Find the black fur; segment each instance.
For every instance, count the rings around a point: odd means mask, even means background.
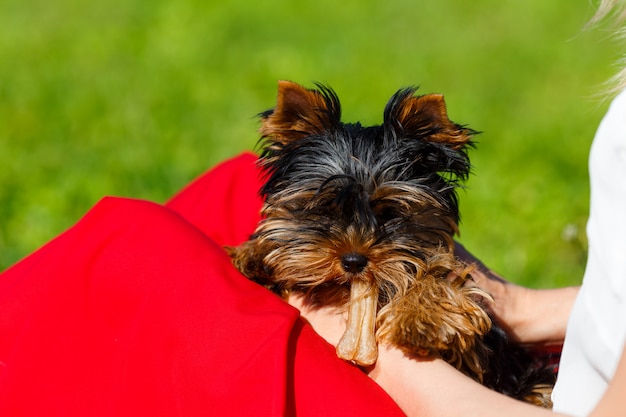
[[[235,263],[244,274],[279,293],[285,290],[306,292],[310,304],[345,303],[351,281],[358,274],[345,264],[339,276],[335,258],[356,260],[355,271],[367,263],[368,258],[397,260],[393,274],[412,276],[428,274],[444,281],[454,266],[453,241],[460,219],[457,190],[470,174],[471,166],[467,150],[474,146],[470,138],[477,132],[448,120],[442,96],[415,96],[416,87],[401,89],[386,104],[381,125],[365,127],[358,123],[342,123],[340,102],[333,90],[321,84],[317,90],[299,90],[288,85],[280,106],[262,113],[261,163],[265,174],[265,183],[261,190],[268,218],[246,244],[233,251]],[[556,373],[549,365],[541,362],[523,347],[510,341],[505,332],[494,324],[482,338],[480,355],[484,372],[477,377],[488,387],[519,399],[526,399],[537,385],[553,386]],[[410,278],[401,285],[374,270],[366,278],[382,288],[379,300],[379,310],[398,297],[411,294]],[[346,232],[354,228],[354,252],[342,252],[334,247],[346,244]],[[308,253],[319,265],[298,264],[299,253]],[[430,259],[443,254],[453,259],[431,266]],[[314,254],[323,248],[326,252],[338,251],[328,256]],[[291,264],[288,273],[277,271],[287,263]],[[467,374],[476,373],[475,365],[468,365]]]

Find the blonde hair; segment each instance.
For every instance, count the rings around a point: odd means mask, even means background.
[[[601,0],[594,15],[586,26],[595,26],[604,21],[610,21],[614,28],[615,37],[621,45],[626,44],[626,27],[624,27],[624,21],[626,21],[626,1],[620,0]],[[626,89],[626,55],[619,60],[620,71],[616,74],[608,81],[606,86],[609,94],[615,94]]]
[[[626,19],[626,3],[620,0],[601,0],[595,14],[590,21],[590,24],[595,24],[606,18],[610,16],[616,20],[616,23],[620,23]]]

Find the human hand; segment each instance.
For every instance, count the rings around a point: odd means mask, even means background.
[[[347,317],[347,312],[341,310],[336,307],[328,306],[319,306],[313,307],[305,302],[302,294],[291,292],[288,297],[287,302],[291,305],[299,310],[301,315],[313,328],[319,335],[329,343],[336,347],[339,341],[343,335],[346,329]]]
[[[533,289],[517,285],[503,278],[489,268],[459,243],[455,241],[455,256],[467,265],[474,265],[474,269],[471,274],[474,285],[486,291],[493,299],[486,301],[488,308],[499,325],[508,333],[510,337],[518,342],[532,344],[541,344],[562,343],[564,338],[570,311],[578,292],[578,287],[568,287],[553,289]]]

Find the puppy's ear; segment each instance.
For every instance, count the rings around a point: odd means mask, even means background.
[[[444,100],[442,95],[432,94],[421,96],[415,96],[416,88],[408,88],[399,91],[392,97],[385,109],[383,127],[387,138],[404,141],[407,157],[415,162],[414,167],[420,175],[428,172],[440,174],[446,174],[443,178],[447,181],[463,180],[467,179],[471,168],[467,152],[467,147],[472,146],[471,137],[475,132],[449,120]]]
[[[311,90],[289,81],[279,81],[277,103],[275,108],[261,114],[262,124],[260,130],[262,137],[272,142],[284,145],[295,140],[308,136],[321,134],[339,125],[341,114],[339,101],[336,95],[330,88],[318,85],[319,90]]]
[[[420,96],[414,96],[416,88],[407,88],[397,92],[388,103],[384,115],[384,126],[388,132],[399,138],[412,139],[419,139],[430,142],[442,144],[453,149],[460,149],[470,142],[473,131],[455,123],[449,120],[443,95],[431,94]]]

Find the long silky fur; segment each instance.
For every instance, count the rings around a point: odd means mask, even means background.
[[[265,182],[260,192],[264,199],[263,219],[251,239],[239,247],[230,249],[234,263],[243,274],[280,294],[300,292],[311,306],[333,305],[347,308],[351,280],[360,278],[378,289],[377,340],[398,346],[409,354],[424,353],[439,355],[469,376],[497,390],[532,401],[529,388],[514,389],[521,380],[528,388],[544,382],[549,375],[540,371],[521,378],[507,376],[503,358],[513,345],[501,342],[504,334],[497,331],[483,305],[486,294],[471,286],[471,270],[458,262],[452,251],[459,221],[457,189],[470,173],[468,151],[474,131],[448,119],[443,98],[438,95],[415,96],[415,87],[399,90],[385,106],[382,125],[369,127],[341,122],[341,106],[335,92],[320,84],[315,91],[293,83],[281,82],[277,107],[262,114],[260,163],[265,174]],[[342,266],[341,257],[350,253],[365,254],[368,266],[358,273],[348,273]]]

